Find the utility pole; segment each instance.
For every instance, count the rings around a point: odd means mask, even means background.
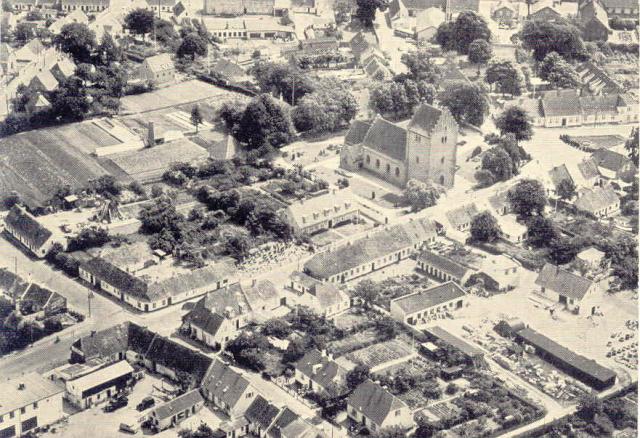
[[[91,300],[94,296],[93,292],[91,291],[89,291],[87,296],[88,302],[88,318],[91,318]]]

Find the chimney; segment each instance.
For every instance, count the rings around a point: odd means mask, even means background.
[[[255,287],[257,283],[257,281],[254,277],[254,279],[252,279],[252,287]]]
[[[153,121],[150,121],[148,125],[147,147],[153,147],[155,144],[155,125]]]
[[[20,390],[24,390],[26,389],[26,385],[23,383],[19,383],[17,389]]]

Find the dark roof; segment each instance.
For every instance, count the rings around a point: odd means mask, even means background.
[[[592,158],[583,159],[583,160],[577,164],[578,169],[582,175],[586,179],[590,179],[597,178],[600,174],[596,161]]]
[[[549,171],[549,175],[552,182],[556,188],[558,187],[561,182],[565,180],[569,180],[570,182],[574,182],[572,178],[566,165],[562,163],[561,165],[554,167]]]
[[[443,113],[441,110],[433,106],[422,103],[415,112],[408,126],[409,129],[420,129],[429,134],[438,122]]]
[[[166,419],[190,409],[198,404],[204,404],[204,400],[198,389],[194,389],[158,407],[154,410],[155,414],[158,419]]]
[[[5,268],[0,268],[0,290],[4,291],[5,294],[13,297],[18,298],[23,295],[29,286],[29,283],[24,281],[22,278],[16,275],[12,272]]]
[[[609,186],[605,187],[594,187],[593,189],[580,191],[578,197],[575,201],[574,204],[578,209],[592,213],[596,212],[619,203],[620,199],[613,189]]]
[[[53,298],[57,297],[61,297],[59,294],[48,289],[41,287],[35,283],[31,283],[25,294],[21,298],[22,301],[28,301],[36,305],[41,308],[44,308],[49,301]]]
[[[480,11],[479,10],[479,0],[450,0],[446,3],[447,7],[447,14],[453,14],[464,11],[468,10],[476,12]]]
[[[462,279],[469,269],[468,267],[462,265],[447,257],[426,250],[419,255],[417,260],[422,261],[445,273],[449,274],[455,278]]]
[[[367,133],[371,126],[370,121],[356,120],[352,122],[352,123],[345,137],[344,143],[348,145],[354,145],[362,143]]]
[[[543,335],[530,328],[526,328],[519,331],[516,336],[520,339],[533,346],[558,359],[577,370],[600,382],[605,384],[616,378],[616,373],[613,371],[600,365],[596,362],[572,351]]]
[[[343,383],[347,372],[334,361],[316,349],[311,349],[305,353],[305,355],[295,363],[295,368],[301,372],[311,380],[319,385],[324,389],[330,392],[337,390],[339,386]]]
[[[485,355],[480,349],[472,345],[460,338],[452,334],[446,330],[438,326],[435,326],[425,329],[425,333],[432,337],[441,341],[460,351],[466,356],[470,358],[481,356]]]
[[[103,330],[95,332],[91,334],[81,338],[72,345],[83,352],[84,358],[86,360],[111,356],[117,353],[123,352],[128,349],[128,326],[126,323],[113,326]]]
[[[251,424],[257,424],[262,430],[266,430],[273,422],[276,417],[280,412],[280,409],[272,404],[261,395],[257,395],[245,413],[245,416]]]
[[[631,162],[629,158],[619,153],[609,150],[600,148],[591,155],[597,166],[616,172],[620,171],[624,166]]]
[[[390,413],[398,409],[407,408],[406,404],[378,384],[370,380],[366,380],[356,388],[347,400],[347,404],[374,422],[377,426],[381,426]]]
[[[442,7],[446,3],[442,0],[401,0],[403,5],[408,9],[424,10],[433,7]]]
[[[454,282],[449,282],[440,285],[392,300],[392,303],[396,304],[402,309],[405,314],[409,314],[431,308],[465,296],[466,294],[460,286]]]
[[[371,47],[377,47],[377,40],[375,34],[367,32],[366,33],[361,31],[352,38],[350,42],[350,46],[352,51],[355,56],[359,56]]]
[[[128,322],[128,349],[142,355],[146,354],[154,339],[157,335],[155,332],[131,322]]]
[[[238,372],[229,367],[230,366],[216,358],[208,371],[203,381],[203,385],[204,389],[233,409],[245,392],[250,386],[250,382]]]
[[[247,77],[247,73],[238,65],[224,58],[220,58],[211,66],[211,70],[216,72],[222,75],[231,80],[236,80],[239,78],[241,79]]]
[[[449,222],[456,228],[462,226],[466,224],[470,224],[472,220],[479,212],[474,202],[470,204],[467,204],[448,211],[445,214]]]
[[[581,114],[580,98],[577,90],[558,90],[545,93],[541,100],[542,104],[543,112],[546,117],[569,116]]]
[[[585,277],[579,276],[564,270],[547,262],[543,267],[534,283],[542,287],[548,288],[561,295],[577,299],[582,299],[590,288],[593,286],[593,282]]]
[[[268,436],[270,437],[281,438],[281,430],[283,429],[293,422],[299,419],[299,415],[287,407],[285,407],[272,426],[268,431]]]
[[[193,376],[198,384],[202,381],[208,369],[213,361],[213,359],[203,354],[175,342],[171,340],[158,335],[153,340],[144,358],[176,371],[181,371]]]
[[[216,312],[209,311],[209,310],[202,306],[197,306],[185,316],[185,321],[196,326],[208,334],[215,335],[224,321],[224,317]]]
[[[30,244],[37,248],[41,247],[52,235],[51,231],[50,231],[39,223],[35,218],[22,207],[18,205],[14,205],[8,214],[5,219],[5,223],[11,227],[24,238],[28,240]]]
[[[113,265],[100,257],[96,257],[80,265],[82,269],[90,273],[97,278],[105,281],[114,287],[124,292],[129,293],[139,298],[147,299],[147,285],[144,281],[121,269]]]
[[[447,61],[437,68],[440,73],[440,88],[446,88],[450,84],[458,82],[469,83],[471,82],[458,67],[454,62]]]
[[[630,10],[638,9],[638,4],[636,0],[602,0],[602,2],[606,8],[613,8],[632,9]]]
[[[405,160],[407,139],[405,129],[386,120],[378,115],[374,121],[364,138],[364,145],[396,160]]]

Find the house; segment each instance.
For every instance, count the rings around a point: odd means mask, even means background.
[[[246,73],[244,69],[237,64],[224,58],[219,58],[211,67],[211,72],[214,72],[221,76],[231,83],[239,83],[246,82],[251,80],[250,76]]]
[[[366,380],[357,387],[347,399],[347,413],[349,418],[357,424],[363,425],[372,433],[384,428],[397,426],[408,431],[413,428],[415,424],[410,408],[401,400],[379,385],[370,380]]]
[[[175,66],[169,55],[169,54],[164,53],[162,54],[153,56],[145,59],[140,67],[140,77],[142,80],[151,81],[158,84],[162,84],[170,82],[175,79]]]
[[[576,259],[583,263],[586,268],[592,271],[600,271],[603,266],[605,259],[606,254],[594,247],[590,247],[583,250],[576,255]]]
[[[357,61],[359,62],[365,57],[362,55],[367,55],[371,53],[372,50],[378,50],[379,47],[377,39],[374,33],[360,31],[351,39],[349,43],[351,51]]]
[[[514,4],[507,0],[508,1],[500,1],[495,7],[492,11],[491,15],[493,20],[500,23],[511,23],[518,18],[518,5]]]
[[[457,262],[447,257],[428,250],[420,252],[416,260],[416,264],[417,268],[432,277],[444,282],[455,282],[463,286],[475,271],[475,269]]]
[[[612,94],[620,94],[625,92],[624,88],[601,67],[595,64],[593,61],[589,60],[582,63],[576,67],[576,71],[580,79],[580,81],[589,93],[593,95]]]
[[[291,203],[289,206],[282,210],[283,215],[288,224],[292,226],[294,233],[298,235],[309,235],[332,228],[347,223],[358,223],[360,215],[360,208],[349,189],[344,189],[339,191],[335,191],[308,199]]]
[[[466,204],[446,212],[445,215],[450,226],[455,230],[459,232],[465,232],[469,230],[473,219],[479,212],[474,202],[470,204]]]
[[[432,318],[447,314],[454,310],[462,308],[466,297],[466,293],[456,282],[450,281],[449,282],[397,298],[391,300],[390,305],[390,312],[392,317],[398,321],[412,325],[419,325],[427,322]]]
[[[25,436],[30,433],[34,433],[66,417],[63,407],[64,388],[60,387],[50,380],[44,378],[36,373],[29,373],[19,377],[4,381],[0,395],[0,437],[14,437]]]
[[[517,221],[516,215],[504,215],[496,217],[501,233],[501,237],[514,244],[519,244],[524,242],[527,238],[528,234],[528,230],[526,226]]]
[[[431,7],[418,13],[416,20],[415,31],[415,38],[419,41],[431,41],[437,32],[438,27],[445,21],[446,17],[442,9],[435,7]]]
[[[609,18],[606,11],[600,2],[600,0],[589,0],[580,2],[579,3],[578,15],[582,28],[582,34],[584,39],[588,41],[607,41],[608,37],[613,32],[609,26]]]
[[[634,0],[601,0],[604,8],[607,12],[609,18],[617,18],[637,20],[639,11],[638,7],[638,3]]]
[[[23,207],[19,205],[14,205],[5,218],[5,230],[17,241],[34,255],[39,258],[44,258],[55,242],[56,243],[64,244],[66,243],[53,234],[50,230],[43,225]]]
[[[48,70],[43,70],[34,76],[28,85],[33,91],[42,93],[46,93],[50,92],[54,90],[58,87],[58,82],[52,73]]]
[[[212,292],[203,297],[183,319],[182,329],[191,337],[213,348],[224,348],[228,342],[236,337],[240,329],[246,326],[250,321],[261,321],[269,318],[274,310],[283,304],[280,294],[269,280],[254,281],[250,284],[238,283]]]
[[[18,49],[14,51],[16,62],[18,67],[39,60],[40,56],[45,52],[46,48],[39,39],[32,39],[26,44]]]
[[[260,438],[264,438],[268,430],[274,423],[276,419],[281,413],[282,409],[274,405],[262,396],[259,393],[253,400],[251,404],[247,409],[245,413],[245,417],[248,422],[248,432]]]
[[[233,420],[244,416],[249,407],[258,394],[258,392],[246,378],[219,359],[215,359],[208,371],[203,381],[202,388],[203,393],[206,399],[211,402],[226,415]]]
[[[36,7],[37,3],[37,0],[15,0],[11,3],[13,7],[13,8],[18,11],[28,11]]]
[[[60,0],[60,6],[63,11],[72,12],[70,11],[80,10],[86,13],[89,12],[100,12],[105,10],[109,8],[110,4],[110,0]]]
[[[266,437],[273,438],[282,437],[282,432],[290,425],[300,419],[300,416],[287,407],[284,407],[273,423],[269,428],[266,433]]]
[[[205,401],[200,393],[199,389],[193,389],[157,407],[150,413],[149,418],[151,422],[157,430],[161,431],[178,425],[185,419],[194,415],[204,406]]]
[[[599,171],[603,176],[611,180],[615,180],[618,179],[628,183],[632,182],[638,172],[638,170],[634,163],[626,156],[617,152],[602,148],[595,150],[591,157],[596,164]]]
[[[17,298],[18,302],[18,306],[23,314],[28,315],[41,315],[45,317],[65,312],[67,309],[67,299],[58,293],[42,287],[32,282],[29,287],[21,296]]]
[[[306,352],[305,355],[294,364],[294,378],[296,383],[304,390],[333,397],[338,396],[344,393],[346,389],[346,378],[347,370],[343,368],[337,363],[324,351],[320,351],[314,348]]]
[[[587,315],[593,315],[599,311],[600,297],[598,284],[584,277],[577,275],[551,264],[547,263],[543,267],[534,283],[541,288],[541,294],[562,305],[568,310],[578,314]]]
[[[119,324],[100,331],[92,331],[91,334],[78,339],[71,345],[71,357],[70,361],[73,363],[85,363],[97,359],[103,360],[108,363],[114,363],[126,359],[130,339],[136,331],[143,335],[147,330],[134,324]],[[147,343],[147,349],[154,335],[152,333],[151,338]]]
[[[485,288],[499,292],[511,290],[518,286],[520,282],[520,274],[522,266],[519,262],[503,254],[495,255],[491,254],[481,260],[478,274],[483,280]]]
[[[366,75],[370,78],[374,80],[386,80],[390,79],[393,75],[389,69],[380,58],[374,56],[367,58],[367,62],[363,62],[362,65]]]
[[[172,13],[176,4],[176,0],[161,0],[157,1],[150,1],[149,4],[150,9],[157,14],[160,12],[170,12]]]
[[[280,24],[280,20],[276,17],[270,16],[262,16],[258,17],[226,18],[216,18],[207,20],[206,25],[209,32],[213,35],[223,39],[230,38],[236,38],[248,40],[263,39],[274,39],[279,38],[285,40],[290,40],[294,38],[295,34],[295,30],[291,27]],[[209,0],[211,4],[214,0]]]
[[[66,24],[77,23],[88,25],[89,21],[88,16],[80,9],[76,9],[70,13],[65,16],[58,19],[51,24],[48,28],[51,32],[55,35],[59,34],[62,29]]]
[[[30,286],[30,284],[17,275],[6,268],[0,268],[0,294],[9,301],[14,302],[25,293]]]
[[[439,326],[434,326],[423,329],[428,338],[433,342],[441,345],[450,347],[460,352],[469,364],[476,367],[482,364],[484,356],[483,351]]]
[[[67,58],[65,58],[58,62],[49,70],[58,83],[61,83],[67,79],[75,73],[76,66],[74,62]]]
[[[388,228],[366,237],[358,239],[334,250],[316,254],[304,265],[304,272],[309,275],[319,280],[334,283],[343,283],[398,262],[409,257],[425,243],[434,240],[436,235],[435,226],[432,222],[426,219],[421,219]]]
[[[348,170],[366,169],[376,176],[404,189],[410,178],[425,182],[431,181],[446,187],[452,187],[454,182],[457,145],[458,125],[447,109],[442,109],[423,103],[416,110],[408,126],[391,123],[378,115],[374,120],[359,144],[344,146],[341,152],[341,166]]]
[[[615,216],[620,213],[620,199],[613,189],[609,186],[604,187],[596,187],[592,189],[585,189],[578,191],[577,199],[574,202],[574,206],[579,210],[589,213],[598,218],[602,218]]]
[[[410,17],[417,17],[421,12],[431,8],[437,8],[443,10],[444,2],[440,0],[392,0],[388,7],[388,16],[393,21],[403,19]]]
[[[66,397],[70,403],[80,409],[87,409],[95,405],[103,402],[124,389],[132,378],[134,370],[127,361],[122,361],[112,364],[86,375],[66,382]]]
[[[338,50],[339,46],[338,40],[334,37],[318,37],[300,41],[300,49],[306,54],[315,54],[325,52],[330,52]]]
[[[329,319],[349,309],[351,305],[351,300],[348,294],[330,283],[322,282],[302,272],[295,272],[290,275],[288,287],[299,294],[299,298],[296,300],[298,304],[304,305],[308,307],[317,314]]]
[[[276,15],[276,0],[206,0],[204,6],[204,13],[212,15],[233,16],[237,16],[250,14],[265,15]]]
[[[553,186],[553,190],[557,192],[558,188],[563,181],[570,181],[578,189],[590,189],[596,186],[602,185],[602,176],[598,168],[596,161],[591,158],[584,158],[581,162],[575,163],[569,163],[560,165],[553,168],[549,171],[549,180]]]

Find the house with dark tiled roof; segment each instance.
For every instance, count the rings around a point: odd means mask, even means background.
[[[414,427],[415,425],[410,408],[401,400],[379,385],[367,379],[354,390],[347,400],[347,413],[349,418],[357,424],[364,426],[371,432],[375,432],[387,427],[392,427],[396,426],[408,431]]]
[[[432,318],[451,313],[455,310],[463,307],[466,297],[466,293],[456,282],[450,281],[449,282],[403,296],[391,300],[390,305],[390,312],[392,317],[398,321],[412,325],[417,325],[423,323]]]
[[[341,166],[348,170],[364,169],[376,176],[400,187],[405,187],[410,178],[425,182],[430,181],[450,188],[454,183],[458,126],[447,109],[442,109],[426,104],[421,104],[416,110],[407,127],[388,121],[379,115],[372,121],[369,128],[359,144],[351,145],[345,144],[341,152]],[[347,136],[350,142],[360,138],[360,132]],[[359,121],[357,131],[362,131],[363,124]]]
[[[585,189],[577,191],[577,198],[574,202],[575,207],[579,210],[589,213],[598,218],[617,216],[620,212],[620,199],[613,189],[609,186],[604,187],[597,187],[590,189]]]
[[[6,268],[0,268],[0,295],[4,296],[8,300],[12,301],[19,299],[26,291],[29,287],[30,283],[24,280],[18,275],[17,275]]]
[[[464,285],[469,278],[476,270],[466,265],[460,264],[453,260],[447,257],[428,250],[420,252],[416,260],[416,265],[418,269],[431,276],[441,281],[453,281],[459,284]]]
[[[369,53],[373,50],[378,50],[378,42],[376,37],[374,33],[370,32],[366,32],[360,31],[349,42],[352,53],[357,61],[359,62],[363,59],[365,55]]]
[[[638,6],[638,2],[634,0],[601,0],[602,5],[606,11],[609,18],[616,18],[630,19],[637,20],[639,11]]]
[[[304,266],[305,273],[319,280],[334,283],[343,283],[398,262],[411,256],[427,242],[433,241],[436,235],[435,224],[427,219],[421,219],[394,226],[348,243],[334,250],[324,252],[314,255]]]
[[[347,223],[357,223],[360,216],[360,205],[355,200],[350,189],[344,189],[339,191],[335,191],[307,199],[303,199],[292,203],[281,211],[282,215],[297,235],[301,235],[305,234],[309,235]]]
[[[228,81],[232,83],[236,83],[245,82],[251,80],[251,78],[243,68],[237,64],[231,61],[224,58],[219,58],[211,67],[211,71],[216,73],[224,78]]]
[[[248,422],[248,432],[249,432],[261,438],[263,438],[276,419],[281,414],[282,409],[276,406],[270,402],[261,395],[257,395],[248,408],[245,413],[245,417]]]
[[[575,68],[582,84],[590,94],[596,95],[609,94],[624,93],[624,88],[601,67],[595,64],[593,61],[589,60],[580,64]]]
[[[568,163],[553,167],[549,172],[549,180],[553,186],[552,189],[556,192],[561,182],[566,180],[572,182],[577,189],[590,189],[596,186],[602,186],[603,178],[595,161],[591,158],[586,158],[577,163]]]
[[[555,265],[547,263],[543,267],[535,281],[536,285],[540,286],[540,293],[551,300],[562,304],[566,309],[575,313],[587,316],[592,315],[598,312],[601,300],[601,296],[598,284],[582,276],[574,274]]]
[[[271,438],[283,438],[283,431],[290,425],[300,420],[301,420],[300,416],[293,411],[287,407],[284,407],[281,412],[268,430],[267,429],[266,437]]]
[[[53,234],[54,233],[41,223],[23,207],[19,205],[14,205],[4,219],[5,225],[5,229],[13,238],[34,255],[39,258],[44,258],[49,250],[56,242],[66,247],[66,242]]]
[[[28,289],[19,297],[18,306],[22,314],[32,317],[42,316],[46,317],[67,311],[67,299],[58,293],[33,283],[31,283]]]
[[[294,377],[295,381],[303,390],[326,395],[333,397],[341,395],[346,391],[346,378],[347,370],[343,368],[325,351],[320,351],[316,349],[311,349],[305,353],[305,355],[294,364]]]
[[[149,415],[149,419],[158,431],[161,431],[178,425],[184,420],[196,414],[204,405],[205,401],[198,389],[193,389],[153,409]]]
[[[596,164],[599,171],[603,176],[611,180],[619,179],[628,183],[632,182],[638,173],[638,169],[632,161],[626,156],[617,152],[601,148],[592,153],[591,157]]]
[[[578,15],[581,25],[583,38],[588,41],[607,41],[608,37],[613,32],[609,26],[609,16],[599,0],[587,0],[585,1],[579,2]]]
[[[326,318],[330,319],[343,312],[349,309],[351,305],[351,299],[343,290],[330,283],[322,282],[302,272],[295,272],[290,275],[288,287],[297,294],[296,303],[300,305],[304,305],[308,307],[317,314]]]
[[[474,202],[470,204],[466,204],[448,211],[445,214],[447,220],[452,229],[456,230],[459,232],[464,232],[469,231],[473,218],[480,213]]]
[[[232,420],[237,419],[244,416],[253,401],[258,396],[258,391],[254,387],[240,372],[233,369],[227,364],[216,358],[212,364],[203,380],[202,389],[206,399],[211,402],[226,415]]]

